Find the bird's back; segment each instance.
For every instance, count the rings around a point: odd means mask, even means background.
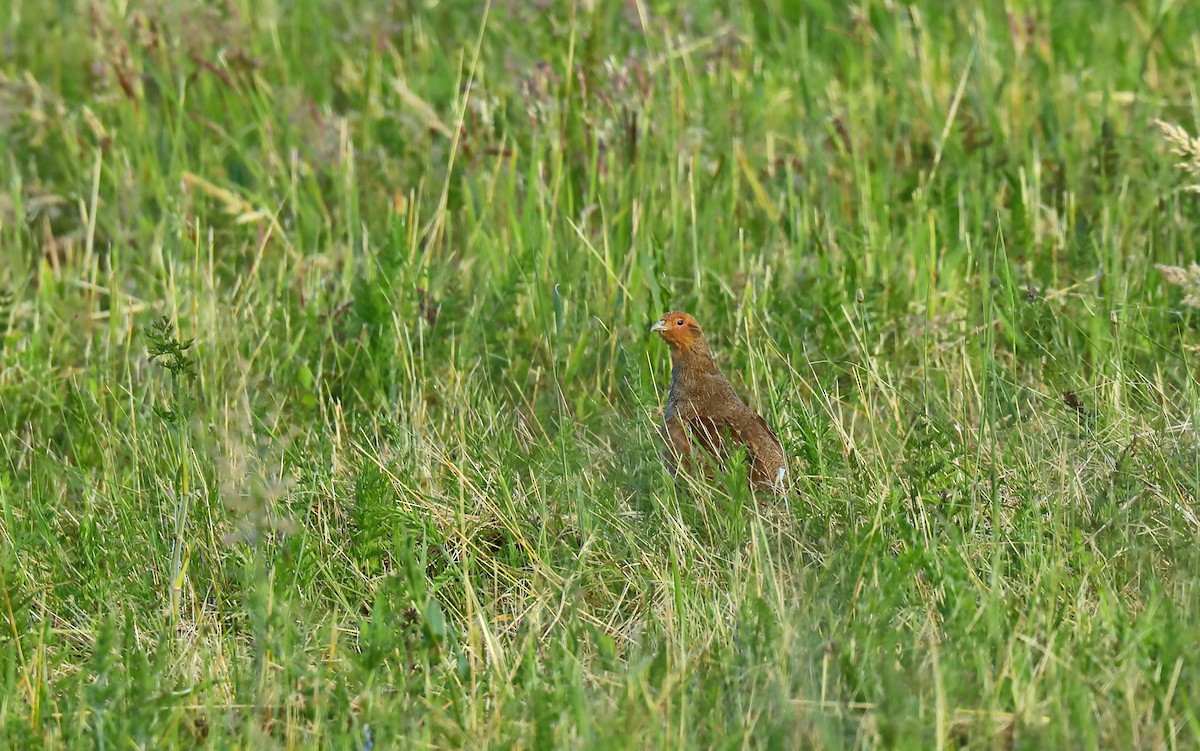
[[[750,480],[755,490],[770,491],[780,487],[786,466],[786,459],[780,442],[765,420],[741,400],[724,376],[710,359],[706,362],[680,362],[672,370],[672,381],[665,414],[669,433],[673,422],[681,423],[702,446],[719,459],[724,459],[739,445],[745,448],[750,458]]]

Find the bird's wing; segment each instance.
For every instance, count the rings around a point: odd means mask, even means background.
[[[686,426],[688,435],[707,452],[715,456],[724,456],[723,441],[722,434],[731,427],[726,420],[709,416],[696,416],[680,420]]]
[[[698,443],[715,456],[726,457],[731,447],[726,445],[730,439],[744,446],[751,458],[760,457],[764,453],[783,452],[779,437],[761,416],[749,408],[734,414],[696,416],[687,421],[689,431]]]
[[[755,412],[751,412],[753,419],[758,427],[759,427],[773,440],[776,445],[781,447],[782,445],[776,433],[772,429],[762,416]]]

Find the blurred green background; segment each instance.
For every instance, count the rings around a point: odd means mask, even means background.
[[[9,748],[1200,748],[1200,530],[1196,368],[1200,266],[1195,266],[1200,173],[1200,3],[697,0],[693,2],[267,2],[0,0],[0,734]],[[703,323],[721,366],[781,435],[796,485],[787,505],[747,498],[737,477],[677,486],[662,468],[656,431],[670,366],[646,327],[671,308],[687,309]]]

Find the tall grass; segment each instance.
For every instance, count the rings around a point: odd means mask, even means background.
[[[1195,90],[1200,7],[1190,3],[848,3],[765,0],[684,3],[262,2],[10,3],[0,10],[0,724],[6,747],[1199,748],[1200,547],[1195,242],[1200,200],[1189,188],[1200,109]],[[677,485],[663,469],[657,434],[668,356],[645,330],[667,308],[687,308],[705,325],[722,366],[780,433],[796,482],[786,505],[747,498],[737,477]]]

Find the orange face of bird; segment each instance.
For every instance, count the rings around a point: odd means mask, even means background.
[[[673,349],[684,350],[689,348],[698,342],[703,342],[703,334],[697,321],[689,314],[677,310],[666,314],[650,328],[652,332],[657,332]]]

